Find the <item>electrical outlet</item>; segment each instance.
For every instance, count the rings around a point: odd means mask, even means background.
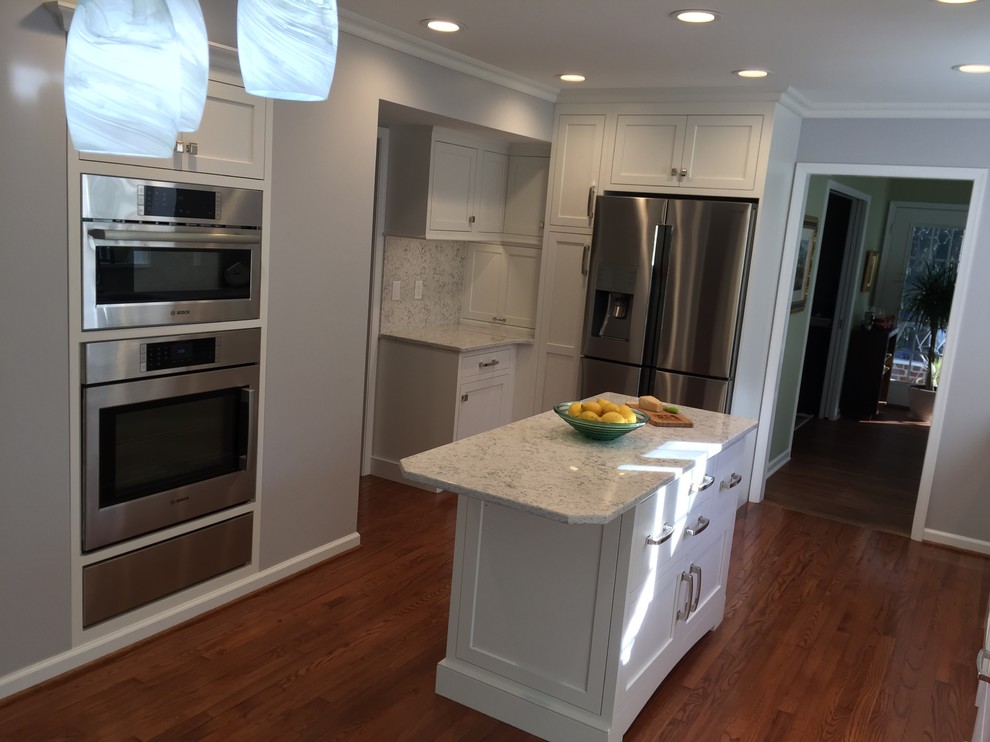
[[[392,301],[398,301],[400,298],[401,281],[395,279],[392,283]]]
[[[423,296],[423,280],[416,280],[415,283],[414,298],[417,300],[422,300]]]

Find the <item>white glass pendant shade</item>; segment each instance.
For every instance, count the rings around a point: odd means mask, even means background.
[[[308,101],[323,100],[328,97],[335,67],[338,36],[337,0],[237,0],[237,32],[239,61],[246,92],[270,98]]]
[[[178,130],[182,132],[192,132],[198,129],[204,109],[207,91],[209,64],[209,47],[204,17],[198,0],[166,0],[174,25],[180,51],[181,75],[181,88],[179,106]]]
[[[176,141],[180,94],[179,75],[179,49],[173,24],[165,0],[80,0],[74,14],[67,41],[65,68],[65,100],[68,125],[73,144],[76,150],[138,156],[169,157]]]

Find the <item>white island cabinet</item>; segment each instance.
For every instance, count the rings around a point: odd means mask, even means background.
[[[694,428],[643,427],[610,443],[584,439],[551,411],[401,460],[406,478],[458,493],[458,514],[446,656],[438,666],[436,692],[548,740],[618,741],[673,666],[699,638],[719,625],[722,618],[738,488],[748,489],[752,460],[740,455],[755,430],[754,421],[684,407]]]

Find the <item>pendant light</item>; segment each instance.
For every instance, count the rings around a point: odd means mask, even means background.
[[[74,147],[80,151],[151,157],[169,157],[176,141],[180,95],[180,51],[172,18],[165,0],[80,0],[74,14],[67,41],[65,67],[65,99],[68,127]]]
[[[177,122],[178,132],[195,132],[200,124],[205,105],[209,70],[209,44],[203,14],[198,0],[165,0],[171,15],[180,49],[180,87],[179,114]]]
[[[280,99],[308,101],[325,100],[328,96],[334,73],[338,36],[337,0],[237,0],[237,35],[240,66],[246,92],[256,95]]]

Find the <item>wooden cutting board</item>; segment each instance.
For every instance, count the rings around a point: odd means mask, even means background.
[[[682,414],[663,411],[657,412],[643,409],[637,404],[629,402],[628,407],[641,411],[649,417],[649,424],[654,426],[663,427],[693,427],[693,421]]]

